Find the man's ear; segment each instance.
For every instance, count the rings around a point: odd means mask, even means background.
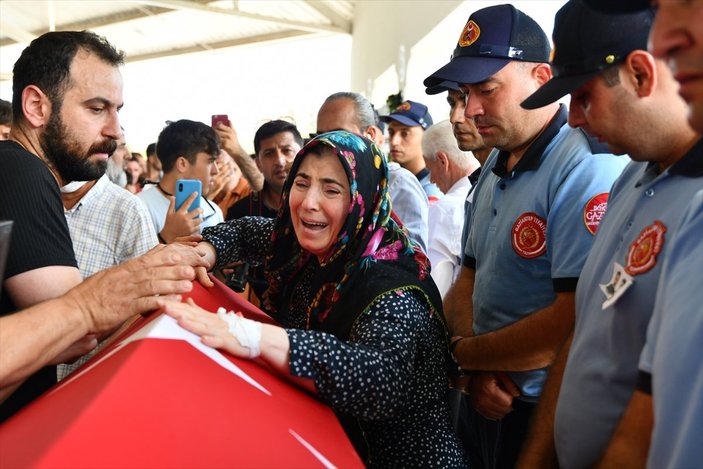
[[[552,78],[552,73],[550,65],[545,63],[541,63],[536,65],[532,68],[532,75],[539,85],[540,87]]]
[[[439,167],[444,171],[448,171],[449,167],[449,163],[450,163],[448,155],[445,152],[441,151],[437,151],[435,157],[436,161],[439,163]]]
[[[381,147],[384,142],[384,137],[383,133],[380,128],[374,125],[368,127],[364,133],[366,137],[373,141],[377,146]]]
[[[625,60],[622,67],[632,81],[632,85],[636,91],[639,97],[647,97],[653,94],[657,85],[656,66],[654,57],[649,53],[643,50],[637,50],[630,53]]]
[[[25,120],[34,128],[39,128],[49,122],[52,110],[52,105],[50,100],[41,89],[34,85],[28,85],[22,92],[22,108]]]
[[[183,156],[179,156],[176,160],[175,165],[175,169],[180,173],[185,173],[189,169],[190,165],[189,161]]]

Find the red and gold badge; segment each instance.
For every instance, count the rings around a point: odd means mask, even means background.
[[[475,42],[479,38],[480,34],[480,29],[478,25],[472,20],[467,22],[460,36],[459,40],[459,44],[461,47],[465,47],[469,46]]]
[[[627,255],[625,271],[630,275],[636,275],[644,273],[653,268],[656,264],[656,259],[664,244],[664,235],[667,230],[666,226],[657,219],[653,224],[644,228],[636,239],[631,244]]]
[[[399,104],[396,108],[394,112],[403,111],[409,111],[411,108],[411,104],[407,101],[402,102],[404,103]]]
[[[511,235],[513,248],[515,252],[523,258],[530,259],[538,257],[546,252],[546,221],[535,213],[528,212],[521,215],[516,221],[513,226]]]
[[[607,204],[609,193],[602,193],[593,197],[586,203],[583,216],[585,225],[589,232],[594,235],[607,208]]]

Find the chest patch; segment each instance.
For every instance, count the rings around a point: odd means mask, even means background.
[[[590,233],[594,235],[607,208],[607,204],[609,193],[601,193],[591,198],[585,205],[583,217],[585,226]]]
[[[515,252],[520,256],[527,259],[537,258],[546,252],[546,221],[535,213],[528,212],[521,215],[514,223],[511,233],[512,246]]]
[[[666,226],[657,219],[653,224],[646,227],[642,230],[637,238],[631,244],[627,254],[625,271],[630,275],[638,275],[647,272],[655,266],[657,261],[657,256],[663,247],[665,239],[664,235],[667,230]]]

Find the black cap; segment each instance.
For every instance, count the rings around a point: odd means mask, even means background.
[[[438,84],[434,86],[427,87],[425,91],[429,95],[434,95],[451,90],[458,91],[461,89],[457,83],[445,80]]]
[[[607,13],[624,13],[644,10],[650,8],[650,0],[585,0],[588,5],[593,9]]]
[[[423,81],[424,85],[430,89],[446,81],[462,84],[471,84],[484,81],[496,73],[512,61],[522,61],[544,63],[549,62],[550,48],[549,39],[542,29],[533,19],[510,4],[505,4],[480,9],[471,15],[460,35],[456,48],[449,63],[435,72]]]
[[[654,16],[653,10],[649,9],[627,13],[609,14],[589,8],[583,0],[570,0],[556,13],[553,37],[554,43],[554,56],[551,64],[553,78],[520,104],[524,109],[535,109],[551,103],[579,88],[608,68],[623,62],[633,50],[646,50],[648,37]]]

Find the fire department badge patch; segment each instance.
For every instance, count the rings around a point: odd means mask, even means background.
[[[530,259],[538,257],[546,252],[546,221],[535,213],[528,212],[521,215],[514,224],[511,233],[513,250],[523,258]]]
[[[646,272],[653,268],[656,264],[656,259],[664,244],[664,235],[667,230],[666,226],[657,219],[653,224],[644,228],[636,239],[631,244],[627,254],[625,271],[630,275],[638,275]]]
[[[601,193],[590,199],[586,204],[584,210],[584,223],[589,232],[593,235],[595,234],[603,215],[606,210],[609,193]]]

